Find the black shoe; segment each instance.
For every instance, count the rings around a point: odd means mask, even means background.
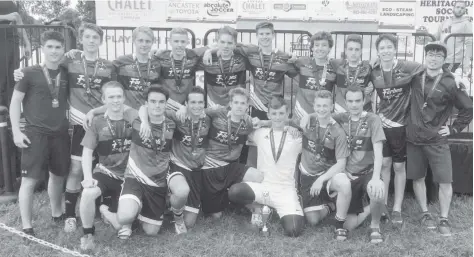
[[[62,222],[66,219],[66,215],[64,213],[62,214],[58,217],[52,217],[52,221],[57,224],[61,223]]]

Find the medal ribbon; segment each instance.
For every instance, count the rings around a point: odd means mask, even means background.
[[[171,52],[170,56],[173,73],[175,79],[176,85],[177,90],[180,92],[180,88],[182,80],[184,76],[184,72],[185,66],[187,60],[186,56],[183,57],[181,65],[181,69],[178,76],[178,74],[176,68],[175,60],[174,59],[172,54]]]
[[[424,100],[424,105],[423,103],[422,109],[426,107],[427,101],[432,95],[434,91],[437,87],[441,79],[442,75],[442,74],[437,75],[437,76],[433,85],[433,86],[427,96],[425,98],[425,91],[426,75],[426,71],[425,71],[422,76],[421,86],[422,90],[422,96]]]
[[[165,133],[167,130],[167,126],[166,119],[164,119],[163,122],[162,126],[161,135],[157,136],[153,135],[153,131],[152,133],[152,137],[154,138],[151,139],[152,143],[152,147],[153,147],[157,155],[158,155],[163,151],[165,143]],[[157,142],[156,144],[157,139],[160,139],[160,147],[158,147]]]
[[[357,80],[357,78],[360,72],[361,66],[362,66],[360,62],[357,66],[357,68],[355,74],[352,81],[350,80],[349,71],[349,63],[347,63],[345,71],[346,77],[346,86],[348,87],[353,85]]]
[[[90,79],[89,78],[87,61],[83,55],[82,60],[84,70],[84,74],[86,87],[86,93],[90,95],[91,93]],[[91,80],[94,81],[97,75],[99,60],[98,58],[95,62],[94,72],[92,77]]]
[[[353,150],[352,143],[353,138],[358,136],[361,126],[364,121],[363,118],[364,118],[366,113],[364,111],[359,118],[359,123],[356,129],[356,131],[354,137],[352,134],[352,119],[350,115],[349,118],[348,127],[347,140],[348,146],[351,151]]]
[[[275,162],[276,163],[277,163],[281,155],[287,134],[287,130],[284,130],[281,138],[278,150],[276,153],[275,144],[273,129],[271,129],[270,132],[270,140],[272,151],[273,158]]]
[[[232,138],[232,126],[231,128],[232,122],[230,115],[228,118],[228,119],[227,138],[229,150],[230,153],[232,150],[232,144],[234,140]],[[237,136],[241,129],[243,124],[244,124],[244,120],[242,118],[237,129],[235,133],[235,136]]]
[[[218,57],[220,70],[223,77],[224,83],[224,87],[230,86],[229,83],[229,78],[232,73],[233,68],[235,63],[234,58],[234,56],[231,56],[229,67],[229,71],[227,72],[225,72],[225,71],[222,58],[220,57]]]
[[[322,140],[322,142],[319,136],[320,134],[320,125],[318,120],[316,124],[317,128],[317,132],[316,134],[317,136],[316,143],[321,146],[320,152],[320,156],[323,156],[324,154],[324,143],[327,136],[328,138],[330,126],[333,124],[329,123],[328,123],[323,135]]]
[[[322,73],[321,78],[320,77],[319,83],[321,86],[325,86],[326,84],[327,72],[328,68],[329,60],[326,60],[325,64],[324,64]],[[312,61],[313,71],[315,78],[317,78],[317,69],[316,69],[318,65],[317,66],[316,62],[314,58],[311,58]]]
[[[123,124],[123,128],[121,132],[119,134],[116,130],[116,128],[112,123],[109,117],[106,117],[106,119],[109,131],[112,136],[113,140],[115,140],[117,139],[125,133],[126,126],[126,122],[124,120]]]
[[[196,149],[200,135],[200,133],[202,126],[202,119],[199,119],[197,132],[195,134],[194,127],[194,123],[191,119],[190,121],[191,125],[191,139],[192,151],[193,153]]]
[[[147,63],[147,67],[146,78],[143,78],[142,75],[140,68],[140,64],[137,57],[135,57],[135,64],[137,68],[138,75],[139,77],[140,83],[144,83],[145,84],[149,81],[150,77],[151,67],[151,60],[149,57]]]
[[[56,75],[55,80],[55,84],[53,84],[53,83],[48,70],[45,64],[42,65],[42,70],[45,77],[47,81],[48,87],[54,102],[55,100],[58,101],[60,84],[61,76],[61,71]]]
[[[272,67],[274,58],[274,52],[271,53],[269,63],[268,68],[265,68],[264,61],[264,57],[262,52],[260,49],[259,54],[260,60],[262,71],[263,69],[264,76],[264,80],[267,81],[268,79],[269,73]]]

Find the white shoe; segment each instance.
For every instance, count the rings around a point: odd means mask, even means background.
[[[107,219],[106,218],[104,214],[103,214],[104,212],[109,210],[109,207],[103,204],[99,206],[99,212],[101,213],[101,217],[104,223],[108,225],[111,225],[110,221]]]
[[[124,240],[129,239],[132,233],[131,225],[124,225],[118,232],[118,238]]]
[[[81,237],[81,249],[84,250],[92,250],[95,246],[94,239],[94,235],[90,234],[88,234]]]
[[[179,216],[174,215],[175,229],[176,233],[179,234],[187,233],[187,229],[183,218],[183,215]]]
[[[72,232],[76,231],[77,227],[77,223],[76,218],[67,218],[65,221],[64,231],[67,233],[72,233]]]

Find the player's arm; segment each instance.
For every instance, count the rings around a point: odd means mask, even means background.
[[[97,147],[98,141],[98,135],[97,130],[94,125],[95,122],[93,122],[91,129],[87,130],[81,143],[83,147],[82,160],[83,180],[81,183],[84,188],[90,187],[94,187],[96,184],[92,177],[92,173],[93,151]]]
[[[453,123],[449,128],[450,135],[461,132],[464,128],[470,124],[473,118],[473,100],[469,97],[465,91],[457,87],[452,90],[451,95],[455,106],[459,111]]]
[[[373,122],[372,127],[372,133],[371,137],[373,144],[374,161],[373,168],[373,173],[372,177],[367,186],[367,191],[371,199],[383,199],[385,187],[383,182],[381,179],[381,173],[383,156],[382,151],[383,153],[383,143],[386,139],[382,128],[382,124],[380,118],[376,117]]]
[[[91,126],[94,116],[101,115],[101,114],[105,115],[107,110],[107,106],[103,105],[102,106],[91,109],[85,116],[83,121],[83,125],[84,129],[88,130]],[[131,108],[130,106],[126,105],[124,105],[124,111],[125,111]]]
[[[20,129],[21,106],[23,100],[25,95],[25,93],[15,89],[12,96],[10,106],[10,111],[9,111],[13,137],[15,145],[21,148],[26,148],[32,142],[28,138]]]

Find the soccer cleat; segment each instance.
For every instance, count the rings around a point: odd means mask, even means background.
[[[438,229],[441,235],[444,236],[448,237],[452,235],[451,232],[451,227],[449,223],[448,219],[444,218],[440,218],[438,226]]]
[[[81,246],[80,246],[82,250],[92,250],[95,246],[94,239],[94,235],[90,234],[87,234],[82,237],[81,238]]]
[[[99,212],[101,213],[101,217],[104,223],[108,225],[111,225],[111,222],[107,219],[106,218],[104,214],[103,214],[104,212],[109,210],[109,207],[107,205],[102,204],[99,208]]]
[[[67,233],[71,233],[75,231],[77,228],[77,223],[76,218],[67,218],[65,221],[64,231]]]
[[[177,216],[178,215],[174,215],[175,230],[177,234],[180,234],[187,233],[187,229],[183,218],[183,215]]]
[[[335,229],[335,233],[334,238],[338,241],[345,241],[347,238],[348,230],[343,228],[338,228],[340,229]]]
[[[380,230],[380,228],[371,228],[370,238],[370,242],[375,244],[383,242],[383,236]]]
[[[261,213],[252,213],[251,221],[251,225],[259,228],[263,227],[263,217]]]
[[[401,213],[402,212],[394,211],[393,211],[391,215],[392,224],[393,223],[397,224],[401,224],[403,223],[403,219]]]
[[[421,224],[427,228],[430,229],[436,229],[437,227],[435,220],[433,218],[431,213],[427,212],[425,212],[422,217],[421,220]]]
[[[120,239],[124,240],[129,239],[132,233],[131,225],[124,225],[118,232],[118,236],[116,236]]]

